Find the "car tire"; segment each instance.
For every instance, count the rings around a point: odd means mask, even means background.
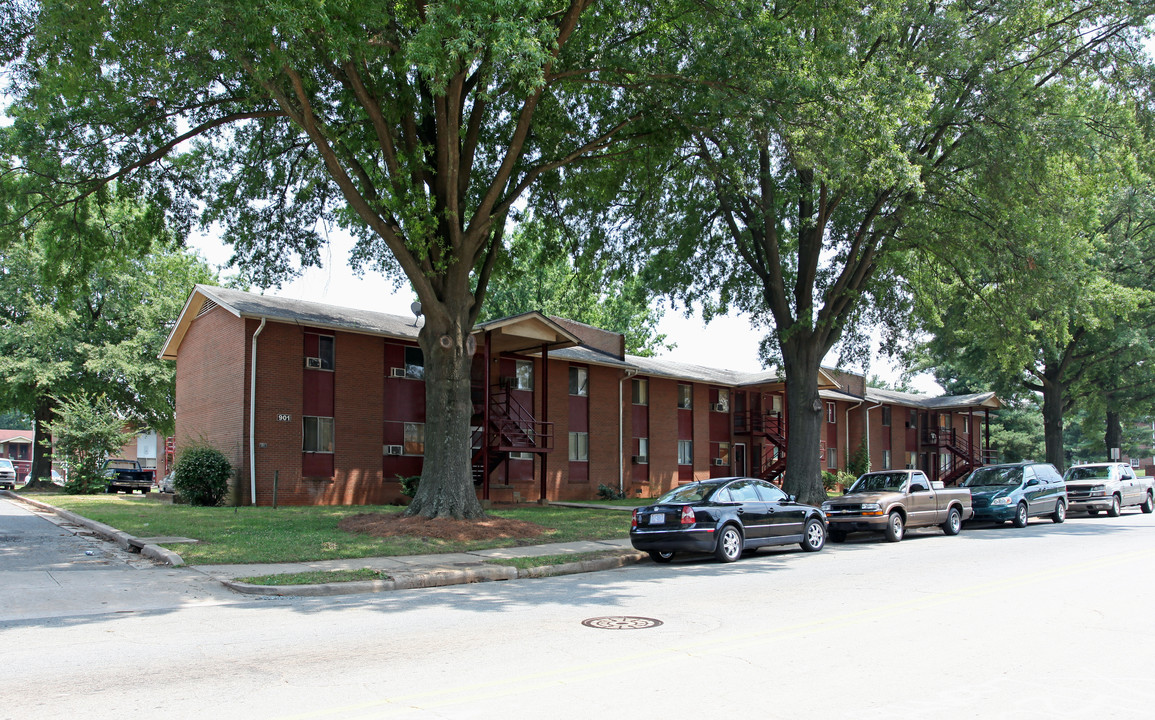
[[[832,527],[829,531],[829,539],[836,543],[844,543],[848,536],[848,532],[846,530]]]
[[[948,513],[948,517],[941,527],[945,535],[952,536],[959,534],[962,528],[961,514],[957,507],[951,507]]]
[[[804,526],[803,539],[799,546],[806,552],[815,552],[821,550],[825,544],[827,533],[822,521],[812,517]]]
[[[1029,519],[1028,510],[1026,503],[1021,502],[1016,509],[1016,513],[1012,522],[1015,528],[1020,528],[1026,527]]]
[[[1140,506],[1141,511],[1146,514],[1152,513],[1155,508],[1155,498],[1150,490],[1146,493],[1145,501]]]
[[[1107,511],[1107,515],[1110,517],[1119,517],[1121,514],[1121,501],[1119,495],[1112,495],[1112,503],[1110,507]]]
[[[674,552],[660,551],[651,551],[647,551],[653,562],[663,564],[671,562],[675,554]]]
[[[1061,499],[1056,503],[1056,508],[1054,512],[1051,516],[1053,523],[1060,524],[1064,522],[1067,514],[1066,505]]]
[[[719,561],[728,563],[736,561],[742,555],[744,542],[742,532],[734,525],[725,525],[719,533],[714,554]]]
[[[890,513],[885,529],[885,537],[888,542],[898,542],[903,539],[905,532],[905,523],[901,513],[896,511]]]

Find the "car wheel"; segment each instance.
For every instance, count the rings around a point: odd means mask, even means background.
[[[952,507],[949,511],[947,520],[941,526],[944,533],[949,536],[957,535],[961,531],[962,525],[961,514],[957,507]]]
[[[649,551],[648,553],[651,559],[656,563],[667,563],[671,562],[675,554],[674,552],[656,551]]]
[[[843,543],[847,538],[848,534],[846,530],[832,527],[829,531],[829,536],[832,541],[836,543]]]
[[[1052,521],[1057,524],[1063,523],[1066,518],[1066,504],[1061,500],[1057,502],[1056,508],[1051,517]]]
[[[1026,503],[1020,503],[1017,508],[1013,521],[1014,528],[1025,528],[1028,523],[1028,509]]]
[[[736,560],[741,556],[743,549],[743,537],[741,531],[733,525],[726,525],[719,534],[714,554],[717,559],[722,562],[732,562]]]
[[[812,518],[806,523],[803,535],[803,539],[800,545],[803,550],[809,552],[813,552],[821,550],[824,546],[826,538],[826,531],[822,522],[815,518]]]
[[[1110,507],[1107,511],[1107,515],[1110,517],[1119,517],[1121,513],[1121,501],[1118,495],[1114,495],[1112,498],[1112,503]]]
[[[1151,491],[1148,491],[1144,503],[1140,505],[1140,508],[1143,513],[1148,514],[1152,513],[1155,508],[1155,500]]]
[[[885,536],[887,541],[892,542],[898,542],[902,540],[904,536],[905,526],[902,515],[898,512],[892,512],[889,517],[885,530]]]

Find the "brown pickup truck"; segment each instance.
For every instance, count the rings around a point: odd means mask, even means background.
[[[882,531],[889,542],[899,542],[908,527],[940,526],[946,535],[957,535],[961,529],[962,522],[971,518],[973,514],[970,490],[965,488],[945,488],[941,482],[931,482],[923,472],[916,470],[890,470],[863,474],[843,496],[827,500],[822,506],[829,523],[829,538],[835,542],[843,542],[849,533],[860,531]]]

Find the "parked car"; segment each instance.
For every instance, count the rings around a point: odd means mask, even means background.
[[[159,484],[159,491],[165,493],[171,493],[175,492],[174,481],[175,475],[174,471],[169,471],[161,480]]]
[[[819,508],[799,503],[780,489],[759,479],[740,477],[728,477],[695,482],[677,487],[659,498],[651,505],[633,510],[630,534],[631,543],[636,549],[647,551],[655,562],[669,562],[678,553],[712,553],[722,562],[735,562],[743,553],[760,547],[798,543],[804,551],[813,552],[823,549],[827,532],[826,518]]]
[[[106,492],[113,493],[122,490],[131,495],[134,490],[139,490],[143,493],[148,493],[152,488],[152,473],[142,468],[136,460],[117,459],[108,459],[103,462],[101,473],[108,481]]]
[[[971,490],[976,520],[985,520],[1000,523],[1010,520],[1015,527],[1025,527],[1030,517],[1040,517],[1049,516],[1055,524],[1064,522],[1068,507],[1068,499],[1063,478],[1051,464],[1023,462],[1019,463],[984,466],[974,469],[961,485]]]
[[[849,533],[860,531],[881,531],[889,542],[901,542],[907,528],[939,525],[947,535],[958,535],[963,521],[970,519],[972,512],[970,491],[957,488],[945,488],[941,481],[930,481],[921,470],[888,470],[862,474],[843,496],[824,502],[822,508],[828,518],[831,539],[835,542],[843,542]]]
[[[1151,513],[1155,508],[1155,491],[1150,477],[1137,477],[1129,464],[1113,462],[1077,465],[1068,469],[1064,476],[1069,502],[1069,509],[1085,511],[1092,516],[1103,510],[1111,517],[1119,516],[1123,507],[1138,506],[1143,513]]]
[[[0,489],[5,489],[14,490],[16,483],[16,471],[14,466],[10,459],[4,458],[0,458]]]
[[[51,482],[62,487],[65,483],[65,478],[55,469],[51,469]],[[24,484],[31,482],[31,473],[24,475]]]

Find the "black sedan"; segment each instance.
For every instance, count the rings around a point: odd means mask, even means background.
[[[813,552],[823,549],[827,533],[826,517],[819,508],[799,503],[778,488],[757,478],[729,477],[696,482],[680,486],[663,495],[652,505],[634,509],[630,535],[632,547],[649,553],[656,562],[669,562],[677,552],[713,553],[721,562],[733,562],[745,551],[767,546],[799,543],[804,551]]]

